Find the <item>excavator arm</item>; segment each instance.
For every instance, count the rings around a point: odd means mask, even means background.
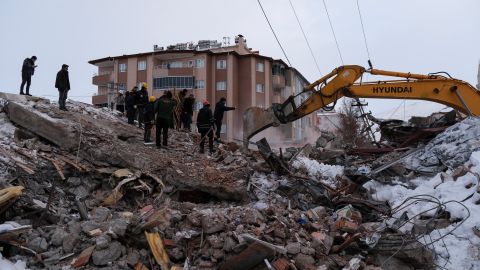
[[[449,106],[465,114],[476,116],[480,115],[480,92],[468,83],[460,80],[437,74],[431,74],[427,75],[387,71],[375,69],[367,69],[356,65],[348,65],[339,67],[315,82],[307,86],[302,93],[295,96],[290,96],[283,104],[274,104],[267,110],[255,107],[248,108],[244,115],[244,141],[247,141],[256,134],[269,127],[292,122],[328,105],[335,102],[342,97],[365,98],[406,99],[428,100]],[[375,75],[379,75],[402,78],[398,80],[390,80],[371,82],[357,82],[365,72]]]

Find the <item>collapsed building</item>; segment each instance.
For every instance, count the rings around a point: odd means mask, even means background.
[[[408,123],[375,119],[383,131],[383,138],[390,142],[388,150],[380,152],[367,149],[345,149],[336,136],[324,131],[315,144],[272,151],[266,139],[257,142],[258,151],[244,151],[235,143],[222,144],[214,156],[198,155],[196,147],[200,138],[196,134],[172,131],[169,150],[143,146],[142,130],[127,124],[122,117],[108,110],[77,102],[69,102],[69,112],[60,111],[46,99],[0,93],[0,237],[2,269],[277,269],[472,269],[480,267],[480,231],[478,225],[480,194],[479,182],[480,166],[480,119],[468,118],[456,123],[457,117],[448,114],[427,119],[415,119]],[[395,134],[415,138],[405,145],[395,140]],[[426,129],[430,129],[427,136],[416,135]]]

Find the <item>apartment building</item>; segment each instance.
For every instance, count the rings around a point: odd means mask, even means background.
[[[92,83],[98,87],[98,93],[92,97],[92,103],[97,106],[108,106],[114,99],[117,93],[126,91],[143,82],[148,84],[150,94],[159,97],[167,90],[178,91],[185,89],[194,94],[196,99],[196,110],[201,109],[203,99],[208,99],[213,106],[222,97],[226,98],[228,106],[235,106],[237,110],[225,113],[222,131],[225,140],[242,139],[243,112],[251,106],[268,107],[273,103],[282,103],[288,96],[300,92],[308,82],[296,69],[288,66],[285,62],[262,55],[248,47],[245,39],[241,34],[234,38],[234,44],[220,43],[215,40],[202,40],[197,43],[182,43],[169,46],[165,48],[155,45],[152,52],[101,58],[89,61],[89,63],[98,67],[98,73],[93,76]],[[294,124],[281,128],[286,140],[299,141],[306,135],[301,131],[312,122],[309,117]]]

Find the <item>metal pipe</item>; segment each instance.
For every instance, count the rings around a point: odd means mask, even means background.
[[[435,79],[439,77],[440,76],[434,75],[426,75],[420,74],[406,73],[400,72],[390,71],[375,69],[371,69],[369,72],[373,75],[382,75],[387,76],[408,78],[419,79]]]

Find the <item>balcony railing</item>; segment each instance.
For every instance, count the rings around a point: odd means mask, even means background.
[[[113,82],[113,72],[104,72],[103,74],[95,75],[92,78],[92,84],[97,85],[103,85]]]

